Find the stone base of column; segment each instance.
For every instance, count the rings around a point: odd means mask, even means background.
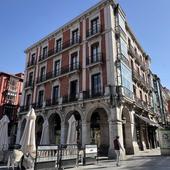
[[[114,148],[109,148],[108,154],[108,158],[111,159],[116,159],[116,154],[114,150]]]
[[[134,154],[134,155],[138,153],[139,153],[139,147],[137,143],[138,142],[133,142]]]

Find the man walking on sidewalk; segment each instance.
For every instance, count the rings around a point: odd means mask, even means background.
[[[116,166],[120,166],[119,161],[120,163],[120,150],[121,148],[123,152],[123,147],[121,145],[119,141],[119,136],[116,136],[116,139],[114,141],[114,147],[116,155]]]

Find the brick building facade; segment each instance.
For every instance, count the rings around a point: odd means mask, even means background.
[[[39,144],[41,136],[43,123],[47,118],[49,125],[49,138],[50,144],[66,143],[68,131],[68,121],[73,114],[77,123],[76,133],[82,146],[85,144],[94,143],[98,144],[101,154],[113,155],[113,139],[116,135],[120,135],[120,140],[127,154],[133,154],[138,151],[157,147],[156,139],[157,117],[155,112],[151,109],[153,104],[152,99],[153,98],[150,71],[150,65],[151,59],[142,48],[128,25],[125,15],[120,6],[112,0],[103,0],[71,21],[25,50],[26,56],[25,83],[22,99],[22,106],[20,109],[20,123],[18,127],[17,141],[19,141],[22,134],[25,122],[25,115],[32,106],[37,114],[36,133],[36,139]]]

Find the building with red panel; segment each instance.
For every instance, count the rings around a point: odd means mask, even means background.
[[[10,121],[9,126],[9,136],[11,136],[15,135],[17,127],[17,114],[20,103],[22,93],[23,85],[24,74],[23,73],[19,73],[14,75],[3,72],[0,72],[0,119],[5,113],[7,115]],[[13,140],[12,137],[10,142],[14,143],[15,138]]]

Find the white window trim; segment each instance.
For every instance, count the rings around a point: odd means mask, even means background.
[[[53,87],[58,86],[59,86],[59,94],[58,98],[60,98],[61,94],[60,89],[60,85],[59,81],[57,81],[52,84],[51,97],[51,101],[53,97]]]

